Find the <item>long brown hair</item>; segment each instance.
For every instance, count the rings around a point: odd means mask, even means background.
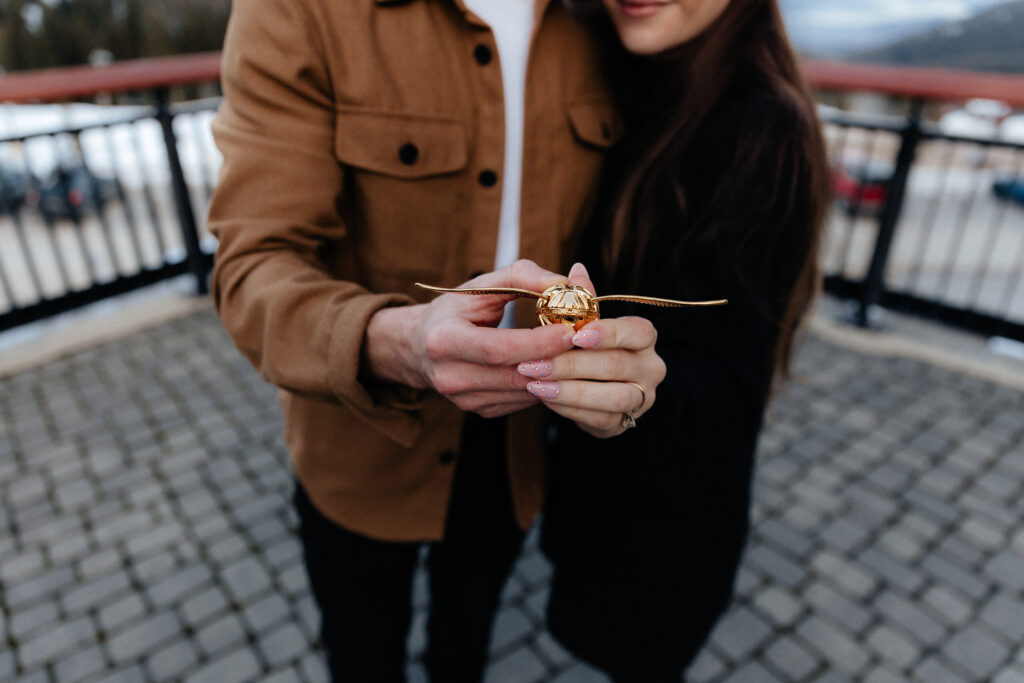
[[[687,249],[711,248],[727,270],[776,330],[771,367],[776,378],[787,377],[794,336],[817,292],[819,234],[828,198],[825,148],[813,101],[786,34],[776,0],[731,0],[722,14],[698,38],[650,59],[627,54],[609,32],[607,56],[629,132],[609,207],[603,212],[605,224],[603,260],[615,286],[639,288],[653,258],[678,260]],[[694,174],[683,171],[689,158],[711,144],[713,155],[725,155],[720,167],[729,177],[714,178],[711,195],[696,197]],[[725,132],[740,137],[732,153],[708,137]],[[751,236],[754,224],[778,219],[774,234]],[[754,184],[753,195],[737,201],[736,184]],[[666,236],[665,213],[670,214],[680,231]],[[729,107],[740,101],[744,110],[757,109],[739,115]],[[767,268],[756,281],[750,274],[757,267]],[[770,253],[771,266],[758,265]],[[605,17],[601,30],[612,31]],[[757,175],[774,177],[762,184]],[[576,0],[577,9],[587,0]],[[592,7],[585,12],[596,17]]]

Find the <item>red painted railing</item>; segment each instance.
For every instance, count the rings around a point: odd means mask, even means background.
[[[220,73],[220,52],[119,62],[103,67],[86,66],[16,73],[0,76],[0,102],[57,101],[96,94],[149,90],[193,83],[216,81]],[[1024,107],[1024,76],[942,69],[804,60],[803,66],[810,83],[817,89],[829,91],[865,91],[912,98],[956,102],[976,98],[996,99],[1017,107]]]
[[[11,73],[0,77],[0,102],[17,103],[55,101],[99,94],[113,94],[134,91],[144,91],[189,84],[217,81],[220,74],[220,52],[194,54],[118,62],[102,67],[81,66]]]

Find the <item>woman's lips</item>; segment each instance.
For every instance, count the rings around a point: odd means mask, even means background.
[[[663,1],[639,0],[618,0],[619,9],[625,16],[633,18],[641,18],[650,16],[656,13],[668,3]]]

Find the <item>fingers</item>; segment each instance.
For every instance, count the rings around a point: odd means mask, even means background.
[[[633,350],[640,350],[653,346],[657,339],[657,332],[653,325],[647,319],[633,316],[601,319],[588,324],[573,336],[572,341],[575,346],[587,349],[602,348],[600,349],[619,348]]]
[[[502,366],[513,365],[532,358],[556,356],[572,348],[572,332],[559,324],[528,329],[499,329],[479,327],[468,325],[452,325],[440,328],[428,335],[425,343],[428,355],[436,362],[454,360],[492,366]]]
[[[581,263],[577,262],[571,268],[568,275],[568,284],[575,286],[582,286],[593,295],[596,295],[596,290],[587,270],[585,266]]]
[[[527,259],[520,259],[511,265],[493,272],[483,274],[461,285],[463,287],[509,287],[541,292],[553,285],[566,282],[566,277],[542,268],[534,262]]]
[[[449,362],[434,367],[430,378],[432,387],[439,393],[449,396],[481,391],[496,392],[510,391],[518,393],[520,400],[530,378],[524,376],[511,366],[488,366],[471,363]]]
[[[549,381],[531,381],[527,386],[527,391],[553,408],[557,406],[606,413],[620,416],[624,413],[632,413],[637,417],[652,405],[654,400],[654,389],[648,389],[643,392],[636,386],[627,382],[601,382],[577,380]]]
[[[461,410],[465,412],[474,412],[484,417],[495,417],[517,411],[534,405],[538,402],[536,398],[523,391],[513,392],[479,391],[481,392],[471,392],[447,397]]]
[[[612,349],[607,351],[571,351],[552,358],[520,363],[516,369],[522,376],[534,379],[561,380],[566,379],[579,379],[609,381],[634,381],[641,382],[656,374],[656,369],[652,367],[649,371],[645,366],[645,359],[635,352],[618,349]]]
[[[626,428],[623,424],[623,415],[630,414],[637,419],[655,402],[654,390],[642,392],[633,384],[618,382],[594,382],[570,380],[556,382],[548,381],[537,381],[529,383],[528,390],[554,412],[575,422],[582,429],[600,438],[607,438],[622,433]]]
[[[628,382],[636,382],[645,387],[655,387],[664,379],[666,372],[665,363],[652,348],[639,352],[620,349],[611,349],[606,351],[575,350],[547,359],[533,360],[520,363],[516,368],[518,373],[531,379],[552,381],[574,379]]]

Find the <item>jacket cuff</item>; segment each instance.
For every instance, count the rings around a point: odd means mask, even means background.
[[[361,375],[361,358],[366,329],[370,319],[379,309],[392,306],[410,305],[416,303],[409,297],[398,294],[365,294],[348,301],[344,307],[344,314],[334,321],[327,357],[329,386],[341,403],[367,424],[408,449],[417,441],[423,430],[423,420],[420,411],[429,401],[433,393],[427,390],[419,390],[399,385],[364,381]]]

